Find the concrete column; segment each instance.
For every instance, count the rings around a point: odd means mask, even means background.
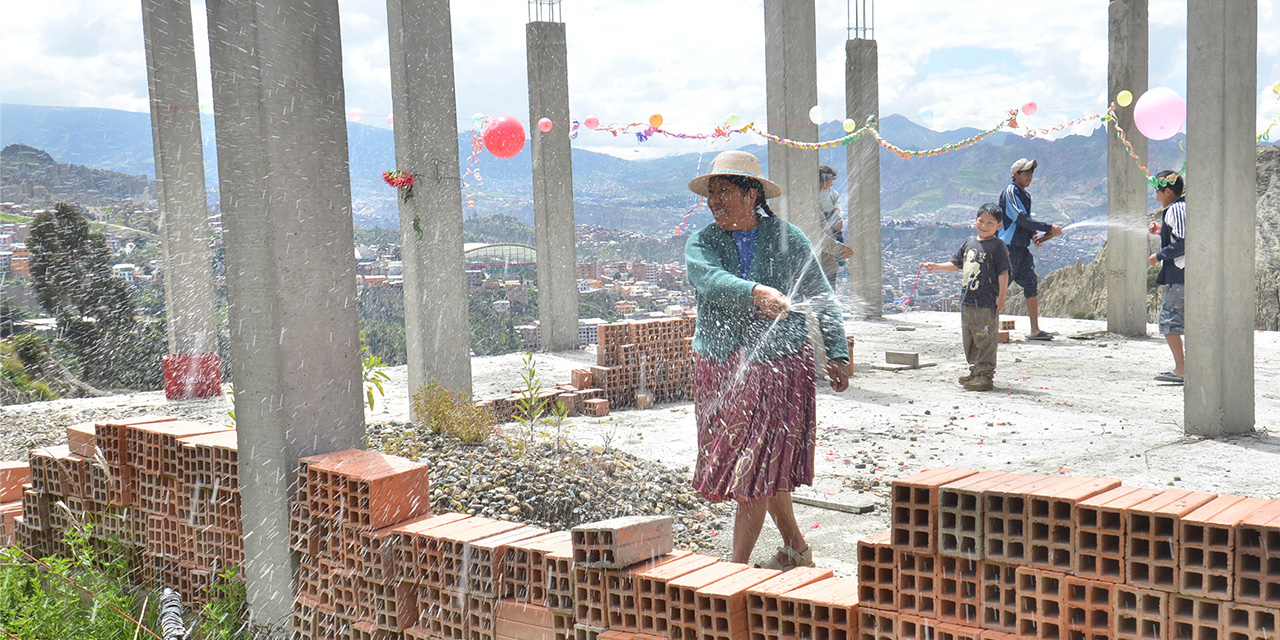
[[[411,393],[434,379],[447,389],[470,393],[472,381],[469,341],[470,334],[463,250],[463,220],[450,9],[448,0],[387,0],[397,167],[415,174],[414,199],[400,203],[408,376]]]
[[[1188,434],[1213,436],[1253,432],[1255,419],[1254,342],[1255,310],[1256,146],[1255,141],[1257,57],[1257,0],[1188,0],[1187,87],[1188,102],[1187,155],[1186,354],[1184,428]]]
[[[865,135],[847,147],[847,173],[849,184],[846,242],[855,252],[849,263],[854,306],[866,317],[881,317],[883,307],[883,271],[881,233],[880,166],[880,147],[871,136]],[[867,115],[879,116],[878,85],[878,46],[876,40],[859,38],[846,41],[846,114],[860,125],[866,124]]]
[[[167,396],[175,399],[218,395],[220,391],[220,368],[218,364],[213,279],[202,147],[191,7],[189,0],[142,0],[143,22],[154,151],[162,234],[169,356],[165,358]]]
[[[364,422],[344,94],[337,0],[207,0],[209,34],[228,287],[245,547],[245,572],[250,610],[256,624],[289,624],[296,559],[288,546],[289,508],[299,457],[363,446]]]
[[[799,141],[817,141],[818,126],[809,121],[809,110],[817,104],[815,0],[789,0],[785,2],[765,2],[766,92],[768,131],[772,134]],[[822,235],[822,219],[818,197],[818,152],[794,149],[770,143],[768,147],[768,177],[783,187],[784,195],[768,204],[781,217],[800,227],[817,248]]]
[[[1147,329],[1147,281],[1148,235],[1145,230],[1148,196],[1146,177],[1114,133],[1114,128],[1108,126],[1108,223],[1110,232],[1107,238],[1107,319],[1109,331],[1128,336],[1145,336]],[[1112,0],[1109,4],[1109,30],[1108,99],[1113,100],[1120,91],[1130,91],[1136,98],[1146,92],[1148,85],[1148,0]],[[1147,163],[1148,140],[1133,125],[1133,108],[1117,109],[1118,122],[1143,164]]]
[[[568,92],[566,32],[564,23],[548,22],[530,22],[526,27],[530,122],[535,123],[544,116],[556,123],[550,132],[543,133],[534,126],[530,127],[531,142],[541,348],[546,351],[562,351],[576,349],[579,344],[578,329],[578,293],[576,285],[576,259],[571,152],[568,123],[570,118]]]

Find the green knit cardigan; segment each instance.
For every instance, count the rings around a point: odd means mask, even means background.
[[[766,318],[752,302],[752,291],[757,283],[770,286],[789,296],[793,302],[810,301],[817,316],[828,358],[849,358],[841,311],[809,241],[800,229],[787,221],[769,216],[759,219],[756,252],[747,278],[739,277],[739,252],[731,234],[714,225],[707,226],[690,236],[685,249],[687,276],[696,293],[698,319],[692,348],[700,355],[722,361],[736,348],[741,348],[751,361],[762,362],[793,354],[800,350],[808,339],[804,313],[791,313],[776,323]]]

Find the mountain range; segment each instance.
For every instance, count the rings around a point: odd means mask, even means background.
[[[969,221],[977,205],[995,199],[1008,180],[1007,167],[1020,156],[1039,160],[1033,192],[1037,218],[1064,224],[1106,215],[1106,129],[1098,128],[1089,136],[1072,135],[1058,139],[1028,138],[1001,131],[968,148],[931,157],[904,159],[886,149],[881,152],[882,207],[884,220],[945,224]],[[644,160],[629,160],[577,148],[572,151],[576,222],[657,235],[668,234],[698,201],[685,187],[715,150]],[[103,170],[155,177],[149,114],[105,109],[0,104],[0,147],[20,143],[45,151],[58,161]],[[353,209],[357,224],[397,227],[396,192],[382,182],[381,172],[395,167],[393,131],[348,121],[348,133]],[[506,213],[530,225],[533,221],[531,163],[528,145],[515,157],[504,161],[481,151],[476,163],[485,181],[468,187],[476,206],[467,210],[467,217]],[[906,149],[935,148],[977,135],[976,128],[936,132],[900,116],[885,116],[880,123],[881,137]],[[201,116],[208,195],[212,207],[218,203],[215,118],[207,114]],[[1170,140],[1151,143],[1150,167],[1175,168],[1181,164],[1183,133]],[[819,161],[839,171],[835,189],[847,194],[844,148],[819,151]],[[831,141],[844,135],[839,122],[820,125],[818,138]],[[465,171],[471,146],[469,131],[459,133],[459,158]],[[767,149],[763,143],[742,147],[760,157],[767,168]],[[700,207],[691,218],[697,227],[709,223],[710,215]]]

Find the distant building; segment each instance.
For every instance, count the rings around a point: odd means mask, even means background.
[[[10,262],[10,271],[13,275],[25,278],[30,277],[30,250],[24,245],[15,243],[12,247]]]
[[[579,319],[578,325],[579,331],[580,345],[598,344],[598,326],[607,322],[600,318],[589,318],[587,319]]]
[[[511,303],[509,300],[497,300],[492,303],[493,312],[500,317],[507,317],[510,315]]]
[[[615,309],[618,314],[625,314],[634,313],[638,308],[635,302],[626,300],[621,300],[615,303]]]
[[[515,329],[520,340],[523,349],[528,350],[536,350],[540,348],[540,329],[539,324],[535,324],[515,326]]]
[[[0,251],[0,275],[7,275],[11,273],[12,251]]]
[[[113,277],[118,277],[130,283],[135,283],[135,273],[137,269],[136,265],[125,263],[112,265],[112,273]]]
[[[479,269],[468,269],[466,272],[466,281],[468,288],[477,289],[483,286],[485,279],[484,271]]]

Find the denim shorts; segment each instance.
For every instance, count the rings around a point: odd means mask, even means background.
[[[1181,283],[1166,285],[1161,306],[1158,317],[1159,330],[1161,335],[1184,335],[1185,297],[1185,285]]]
[[[1038,277],[1034,268],[1034,259],[1028,247],[1008,247],[1009,253],[1011,270],[1010,279],[1022,288],[1025,298],[1038,297]]]

